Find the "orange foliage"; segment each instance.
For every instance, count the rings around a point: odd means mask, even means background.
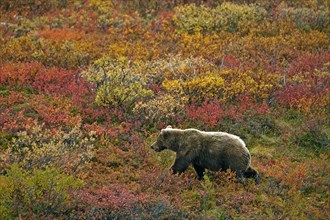
[[[87,40],[87,36],[84,32],[80,32],[74,29],[64,28],[62,29],[52,29],[42,30],[38,32],[38,37],[40,37],[58,42],[59,41],[71,40],[82,41]]]

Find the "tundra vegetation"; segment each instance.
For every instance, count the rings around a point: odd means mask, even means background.
[[[250,0],[246,1],[200,0],[145,1],[109,0],[40,0],[36,1],[14,0],[0,0],[0,219],[232,219],[330,219],[329,200],[330,70],[330,23],[329,2],[325,0]],[[207,172],[202,181],[197,179],[192,166],[181,176],[172,175],[169,170],[176,156],[168,150],[157,154],[150,148],[160,130],[170,124],[177,128],[196,128],[200,130],[228,132],[239,136],[245,141],[252,156],[252,164],[260,172],[261,182],[258,186],[252,180],[243,185],[235,180],[235,174],[229,171]]]

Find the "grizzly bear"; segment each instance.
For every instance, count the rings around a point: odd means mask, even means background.
[[[205,169],[213,171],[217,171],[221,170],[225,171],[228,169],[236,173],[237,179],[248,178],[254,178],[257,184],[260,181],[258,172],[250,166],[251,162],[251,156],[242,139],[237,136],[223,132],[207,132],[194,129],[173,129],[170,125],[166,129],[162,129],[155,143],[150,146],[157,152],[159,152],[165,149],[169,149],[176,152],[176,158],[172,170],[174,174],[181,174],[187,169],[190,164],[192,164],[199,178],[202,179],[204,175]]]

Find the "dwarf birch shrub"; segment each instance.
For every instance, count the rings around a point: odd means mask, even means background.
[[[294,22],[296,27],[296,28],[301,29],[307,31],[313,30],[317,30],[326,32],[330,32],[329,24],[330,18],[330,13],[328,8],[326,7],[321,7],[321,8],[316,10],[316,9],[304,7],[300,8],[294,8],[290,7],[288,8],[282,8],[280,11],[280,18],[283,19],[288,19]]]
[[[87,162],[93,155],[92,151],[95,140],[93,131],[88,136],[84,136],[79,124],[70,130],[66,131],[60,129],[56,130],[47,129],[42,125],[35,124],[31,130],[32,131],[26,131],[18,132],[16,136],[12,141],[8,149],[6,161],[10,163],[18,163],[23,168],[27,170],[32,169],[39,169],[47,167],[55,167],[67,172],[76,173],[81,165]]]
[[[152,69],[148,70],[155,75],[160,76],[161,81],[158,82],[161,87],[168,93],[174,97],[187,97],[189,101],[193,100],[198,101],[203,100],[206,98],[215,98],[221,95],[221,90],[223,89],[224,81],[222,77],[218,73],[216,66],[204,59],[199,57],[195,58],[183,58],[180,56],[176,56],[166,60],[158,61],[154,63]],[[149,73],[149,78],[151,77]]]
[[[126,58],[112,59],[108,57],[103,57],[93,63],[87,71],[83,72],[83,76],[88,80],[96,85],[96,97],[95,102],[100,105],[105,106],[115,106],[129,110],[133,108],[136,101],[145,97],[152,95],[152,91],[146,88],[146,83],[144,77],[140,71],[140,67],[138,62],[131,62]]]
[[[9,11],[14,9],[21,13],[24,12],[33,15],[41,15],[52,10],[54,10],[58,8],[64,8],[68,6],[69,1],[65,0],[40,0],[36,1],[34,0],[30,1],[26,0],[2,0],[0,3],[0,8],[5,9],[3,10]]]
[[[185,106],[188,101],[188,97],[184,96],[173,96],[169,94],[160,95],[144,103],[139,101],[132,111],[141,116],[141,121],[145,121],[149,124],[154,124],[160,122],[171,124],[175,118],[183,114],[185,110]]]
[[[14,164],[10,166],[6,175],[0,177],[0,218],[5,219],[24,218],[31,215],[38,219],[40,218],[60,216],[72,208],[74,200],[70,198],[69,194],[72,190],[80,188],[84,185],[82,182],[74,177],[63,174],[57,169],[53,168],[36,169],[32,171],[26,171],[18,166],[18,164]]]
[[[243,33],[247,31],[251,27],[265,18],[267,12],[264,8],[257,6],[239,5],[227,2],[220,5],[215,8],[211,8],[201,5],[202,6],[197,6],[193,4],[176,7],[175,10],[176,14],[174,18],[174,23],[177,29],[184,32],[193,33],[201,31],[202,32],[216,32],[225,31],[234,33],[239,32]]]

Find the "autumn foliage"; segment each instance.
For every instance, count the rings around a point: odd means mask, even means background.
[[[326,0],[272,1],[263,0],[235,1],[195,0],[157,1],[47,0],[1,0],[0,5],[0,219],[329,219],[329,189],[330,101],[330,22],[329,4]],[[261,185],[248,180],[242,185],[231,171],[207,172],[203,181],[196,179],[192,168],[179,177],[168,172],[176,155],[167,151],[157,154],[148,147],[156,139],[159,129],[168,126],[227,132],[240,136],[246,143],[252,155],[252,164],[261,174]]]

